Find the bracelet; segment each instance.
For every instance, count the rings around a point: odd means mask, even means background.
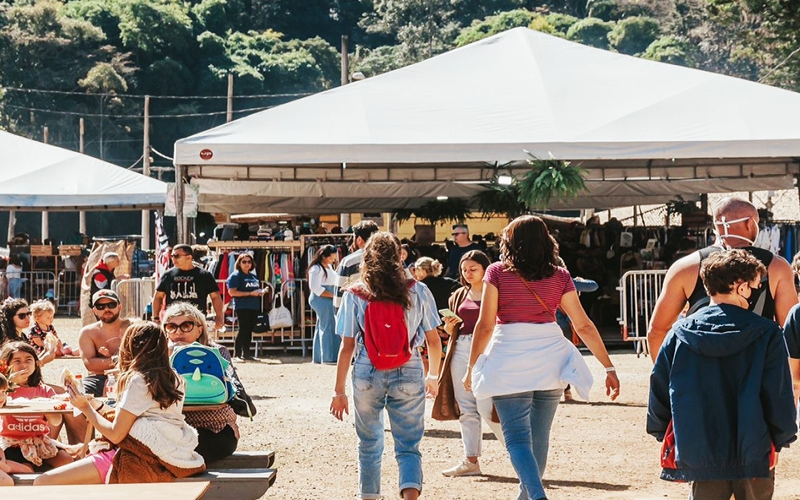
[[[608,373],[612,372],[616,372],[616,368],[613,366],[609,367],[605,367],[605,371]]]
[[[428,374],[426,378],[426,380],[438,380],[438,375]]]
[[[345,397],[348,395],[345,393],[335,393],[333,397],[334,398],[341,397]]]

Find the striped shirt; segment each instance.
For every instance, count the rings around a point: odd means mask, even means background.
[[[497,288],[498,292],[497,324],[520,323],[549,323],[555,321],[554,315],[563,295],[576,289],[566,268],[557,267],[555,272],[551,277],[540,280],[528,282],[533,289],[550,309],[550,314],[545,310],[523,282],[519,275],[514,272],[506,270],[502,262],[492,263],[487,269],[483,280]]]
[[[346,256],[342,259],[337,271],[336,281],[333,293],[334,296],[333,301],[334,308],[337,309],[341,306],[342,299],[345,288],[360,278],[360,265],[363,261],[363,257],[364,253],[363,249],[359,249],[354,252]]]

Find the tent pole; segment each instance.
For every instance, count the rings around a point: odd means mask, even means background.
[[[85,123],[84,118],[79,118],[79,151],[81,154],[85,154]],[[79,213],[79,233],[82,235],[86,235],[86,211],[82,209]]]
[[[150,95],[144,96],[144,113],[143,136],[143,176],[150,178],[150,173]],[[148,250],[151,248],[150,241],[150,214],[149,210],[142,210],[141,215],[141,231],[142,235],[140,248],[143,250]]]
[[[175,184],[176,207],[177,237],[177,243],[186,243],[186,219],[184,215],[184,193],[183,176],[184,170],[182,165],[176,165]]]
[[[45,244],[45,241],[49,239],[49,212],[45,209],[41,214],[41,244]],[[49,127],[45,126],[43,129],[43,140],[44,144],[49,144]]]
[[[11,210],[9,213],[8,231],[7,238],[7,242],[11,242],[13,240],[15,232],[15,211]]]

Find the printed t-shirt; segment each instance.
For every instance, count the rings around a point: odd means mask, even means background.
[[[498,293],[497,324],[520,323],[550,323],[555,321],[554,315],[563,295],[576,289],[568,271],[564,268],[556,267],[553,275],[547,278],[527,282],[530,286],[550,309],[549,313],[544,309],[525,284],[520,276],[514,272],[506,270],[502,262],[496,262],[487,267],[483,281],[497,287]]]
[[[240,292],[251,292],[260,289],[261,282],[254,273],[243,273],[237,270],[227,278],[227,289],[235,289]],[[233,297],[233,304],[234,310],[260,310],[261,301],[261,297],[251,296],[245,297]]]
[[[166,307],[175,302],[188,302],[198,307],[201,311],[205,312],[207,308],[207,299],[208,295],[214,292],[219,292],[216,282],[211,274],[203,269],[195,267],[187,271],[180,270],[178,267],[174,267],[164,274],[156,290],[165,293],[165,297]]]
[[[41,437],[49,435],[50,429],[49,425],[44,415],[4,415],[0,420],[2,427],[0,430],[0,436],[13,440],[22,440],[37,437]],[[9,400],[23,398],[27,399],[44,398],[50,398],[56,395],[55,391],[51,387],[41,384],[39,386],[33,387],[19,387],[9,394]]]

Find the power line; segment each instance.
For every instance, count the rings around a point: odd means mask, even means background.
[[[36,89],[22,88],[0,87],[2,91],[26,93],[35,93],[61,95],[93,96],[96,97],[120,97],[143,98],[148,96],[152,99],[179,99],[194,100],[217,99],[227,99],[227,96],[186,96],[166,95],[168,96],[142,94],[104,93],[82,92]],[[274,98],[297,97],[303,97],[313,95],[313,91],[306,93],[290,93],[268,94],[240,95],[234,95],[234,99],[243,98],[251,99],[254,98]]]
[[[5,107],[18,110],[65,115],[85,117],[117,119],[143,119],[145,115],[137,114],[112,114],[88,113],[68,111],[59,111],[39,108],[19,106],[0,102],[0,107]],[[216,112],[194,113],[170,114],[150,115],[150,119],[157,118],[176,118],[203,117],[221,115],[225,115],[228,111],[218,111]],[[242,113],[262,111],[272,108],[276,106],[265,106],[263,107],[258,107],[242,109],[232,111],[235,113]]]

